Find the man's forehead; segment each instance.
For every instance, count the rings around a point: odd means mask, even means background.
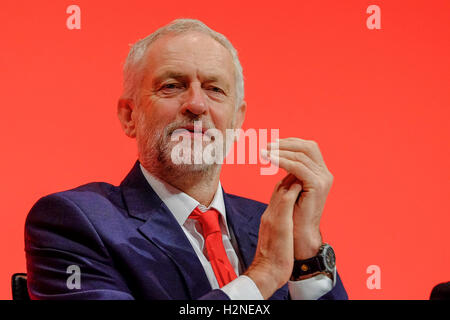
[[[227,49],[220,43],[209,35],[207,34],[196,31],[191,31],[178,34],[166,34],[160,37],[151,44],[149,48],[149,52],[160,52],[165,54],[170,53],[176,53],[182,50],[189,52],[208,52],[214,54],[221,54],[225,56],[230,55]]]
[[[185,34],[175,35],[166,35],[156,40],[149,48],[147,55],[147,67],[149,72],[155,73],[154,76],[161,76],[164,74],[173,74],[186,72],[180,68],[197,68],[201,70],[204,75],[210,78],[226,77],[234,73],[234,66],[231,55],[227,49],[214,39],[207,35],[196,32],[189,32]]]

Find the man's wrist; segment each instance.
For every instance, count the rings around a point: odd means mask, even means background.
[[[300,238],[294,239],[294,256],[295,260],[305,260],[313,257],[317,255],[322,244],[323,244],[322,239],[321,237],[313,237],[315,238],[310,237],[306,238],[307,237],[304,237]]]
[[[250,278],[254,282],[258,289],[261,294],[265,300],[269,298],[278,288],[271,274],[262,270],[258,269],[258,267],[254,267],[254,269],[251,265],[249,269],[243,274]]]

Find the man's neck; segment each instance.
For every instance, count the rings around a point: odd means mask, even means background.
[[[214,168],[206,173],[181,173],[177,174],[173,172],[167,173],[152,170],[144,166],[145,169],[153,175],[160,179],[185,193],[203,205],[209,207],[214,198],[219,183],[220,173],[220,167]]]

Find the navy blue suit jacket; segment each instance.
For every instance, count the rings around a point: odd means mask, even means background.
[[[26,252],[29,294],[33,299],[228,299],[227,295],[220,290],[212,290],[203,268],[188,239],[170,211],[149,185],[137,163],[119,187],[104,183],[91,183],[71,190],[49,195],[40,199],[31,210],[25,223],[25,248]],[[263,203],[224,193],[224,199],[229,227],[233,230],[245,269],[251,264],[256,250],[260,218],[266,207]],[[66,273],[71,264],[80,268],[80,288],[69,289],[67,282],[72,273]],[[347,295],[339,277],[336,286],[322,299],[346,299]],[[286,284],[273,294],[272,299],[289,299],[288,289]]]

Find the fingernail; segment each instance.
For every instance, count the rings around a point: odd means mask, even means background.
[[[269,157],[271,162],[274,164],[278,165],[279,163],[279,157],[273,154],[270,154]]]
[[[261,155],[264,159],[269,160],[268,153],[269,152],[265,149],[261,149]]]

